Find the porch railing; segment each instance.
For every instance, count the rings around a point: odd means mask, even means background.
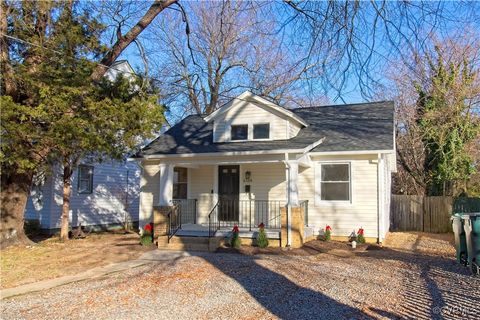
[[[196,224],[197,222],[197,199],[173,199],[173,204],[178,206],[180,213],[181,223],[185,224],[189,223],[190,224]]]
[[[209,213],[208,217],[209,229],[209,237],[213,237],[220,227],[218,217],[218,211],[219,201],[217,201],[217,202],[214,206]]]
[[[181,210],[180,210],[178,205],[174,204],[171,208],[167,215],[168,220],[167,229],[167,242],[169,243],[171,239],[177,232],[181,227]]]
[[[267,229],[281,229],[281,209],[285,206],[285,202],[280,200],[219,200],[211,210],[208,217],[209,223],[209,235],[213,236],[215,232],[222,228],[233,228],[234,224],[241,228],[247,229],[251,232],[253,228],[257,228],[260,223],[263,223]]]

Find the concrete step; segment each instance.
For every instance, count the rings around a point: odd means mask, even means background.
[[[219,237],[214,237],[210,238],[206,237],[194,237],[176,236],[176,235],[171,238],[169,243],[167,236],[158,237],[157,242],[157,246],[159,249],[166,250],[193,251],[215,251],[220,245],[223,238]]]

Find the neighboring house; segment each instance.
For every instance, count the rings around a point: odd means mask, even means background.
[[[70,218],[71,226],[75,227],[79,225],[86,226],[95,226],[103,229],[110,226],[122,226],[126,223],[133,224],[138,224],[139,192],[140,170],[134,163],[127,163],[115,162],[95,164],[84,162],[74,171],[72,178],[72,190],[70,206]],[[25,213],[25,220],[39,220],[41,229],[50,233],[60,229],[61,225],[61,216],[63,200],[63,192],[62,171],[60,166],[54,166],[52,174],[45,177],[40,176],[36,177],[27,205]]]
[[[395,169],[394,102],[382,102],[302,108],[288,110],[246,91],[208,116],[194,115],[188,116],[141,150],[135,157],[142,165],[140,192],[140,227],[151,221],[154,207],[167,207],[180,202],[181,230],[171,226],[168,231],[180,235],[189,230],[209,230],[208,234],[237,225],[244,231],[256,230],[258,223],[264,223],[268,229],[283,237],[280,228],[287,228],[286,239],[280,239],[283,244],[289,245],[292,240],[292,226],[297,218],[296,208],[301,208],[302,237],[321,234],[327,225],[331,225],[333,236],[345,237],[362,227],[370,241],[382,241],[389,228],[389,213],[391,174]],[[286,221],[281,215],[286,212]]]
[[[140,170],[136,164],[116,161],[110,161],[102,163],[92,163],[86,158],[76,170],[73,175],[70,209],[70,218],[71,226],[97,226],[102,228],[130,223],[138,224],[139,195],[139,182]],[[60,166],[53,166],[51,175],[36,177],[25,211],[25,220],[38,220],[43,231],[53,232],[61,227],[61,215],[63,200],[63,192],[62,171]],[[128,78],[133,79],[134,71],[126,59],[114,63],[104,76],[112,82],[119,74],[123,74]]]

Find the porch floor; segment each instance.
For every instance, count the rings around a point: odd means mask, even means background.
[[[209,237],[209,229],[208,225],[196,224],[192,224],[182,224],[182,228],[177,231],[176,236],[201,237]],[[248,228],[239,228],[239,236],[243,238],[254,238],[259,229],[257,228],[252,228],[251,232]],[[267,229],[266,232],[268,238],[273,239],[280,239],[280,229]],[[220,237],[228,237],[231,232],[231,227],[223,227],[216,232],[215,236]]]

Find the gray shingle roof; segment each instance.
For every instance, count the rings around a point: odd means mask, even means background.
[[[294,149],[302,149],[324,137],[324,141],[313,150],[321,152],[382,150],[393,150],[394,102],[375,102],[369,103],[301,108],[291,110],[306,121],[310,125],[300,130],[297,136],[288,140],[264,141],[252,141],[229,143],[213,143],[213,124],[205,122],[202,116],[192,115],[187,117],[164,133],[141,150],[135,157],[142,157],[150,155],[156,155],[194,153],[207,153],[245,151],[264,151]]]

